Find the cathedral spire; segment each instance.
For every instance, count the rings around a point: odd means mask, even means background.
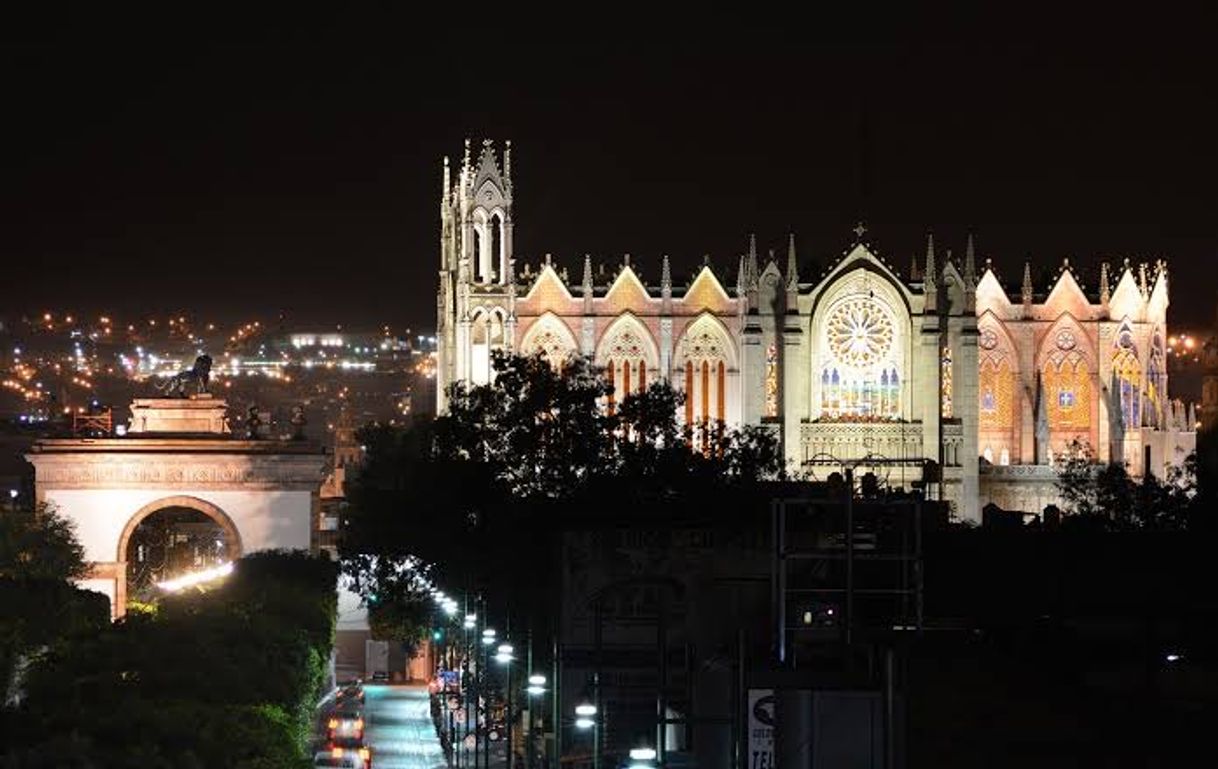
[[[966,290],[974,289],[976,285],[975,260],[974,238],[970,231],[967,238],[965,261],[963,279],[965,283]]]
[[[788,290],[797,289],[799,278],[798,274],[797,257],[794,232],[789,233],[787,260],[787,286]]]
[[[503,177],[506,195],[510,197],[512,193],[511,162],[511,140],[505,140],[505,146],[503,154]]]
[[[446,154],[443,158],[442,191],[442,205],[447,204],[451,186],[451,182],[449,162],[449,158]]]
[[[909,280],[911,283],[919,280],[919,272],[916,251],[911,258],[911,261],[909,273]]]
[[[1148,288],[1146,263],[1143,262],[1139,264],[1139,274],[1138,278],[1139,282],[1139,288],[1144,297],[1148,295]]]
[[[585,254],[583,264],[583,271],[581,285],[581,292],[585,306],[585,312],[590,312],[593,295],[593,272],[591,259],[590,255]]]
[[[752,289],[756,288],[759,275],[757,259],[756,242],[755,234],[750,234],[749,241],[749,247],[746,265],[746,289]]]
[[[1021,291],[1022,303],[1026,306],[1031,306],[1033,295],[1033,290],[1031,274],[1030,262],[1025,261]]]
[[[746,284],[747,280],[746,275],[746,261],[743,255],[739,258],[739,263],[736,287],[736,293],[737,297],[743,297],[746,290]]]
[[[1101,264],[1101,268],[1099,281],[1100,301],[1102,305],[1107,305],[1110,299],[1109,270],[1109,265],[1106,261]]]
[[[937,312],[937,297],[936,284],[937,270],[935,256],[933,234],[928,232],[927,247],[925,265],[924,291],[925,299],[925,309],[929,312]]]
[[[936,284],[937,269],[936,266],[933,233],[928,233],[927,246],[925,262],[925,278],[924,282],[927,291],[934,291]]]

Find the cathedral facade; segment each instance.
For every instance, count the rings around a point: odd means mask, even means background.
[[[542,352],[555,364],[573,355],[589,356],[614,387],[606,407],[655,381],[666,381],[686,395],[681,418],[697,431],[718,425],[762,425],[776,432],[791,467],[821,477],[853,461],[897,486],[923,479],[926,458],[939,467],[926,492],[949,500],[958,518],[978,521],[983,505],[1036,512],[1057,500],[1054,463],[1081,444],[1099,461],[1126,461],[1134,475],[1160,471],[1191,453],[1195,440],[1193,413],[1168,397],[1165,350],[1168,285],[1165,264],[1102,266],[1096,293],[1085,291],[1074,268],[1065,261],[1050,286],[1038,291],[1025,264],[1018,294],[1008,294],[988,260],[979,264],[970,235],[962,260],[939,254],[930,238],[923,258],[902,270],[882,257],[858,227],[854,244],[814,273],[802,264],[791,235],[784,255],[760,257],[752,238],[733,275],[723,275],[706,263],[686,281],[674,281],[666,255],[650,281],[628,255],[610,267],[585,257],[577,264],[560,266],[547,255],[537,265],[519,264],[514,256],[510,143],[499,156],[488,141],[475,161],[468,142],[456,173],[444,159],[438,304],[438,411],[444,413],[446,388],[455,381],[487,382],[492,351]]]

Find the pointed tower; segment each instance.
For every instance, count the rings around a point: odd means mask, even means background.
[[[799,276],[798,271],[798,259],[796,249],[794,232],[789,233],[788,242],[786,272],[786,291],[785,306],[787,314],[794,314],[798,313]]]
[[[932,312],[937,310],[937,271],[935,257],[933,234],[928,233],[925,263],[924,291],[926,298],[926,311]]]
[[[446,411],[446,389],[455,381],[469,379],[474,371],[470,297],[476,289],[487,302],[502,307],[503,328],[500,336],[504,347],[510,350],[514,344],[515,300],[510,143],[505,143],[501,164],[492,142],[485,139],[475,163],[470,140],[466,138],[461,164],[454,174],[446,158],[442,168],[440,212],[441,216],[441,256],[437,327],[437,413]]]
[[[797,260],[797,256],[794,233],[789,233],[787,256],[786,281],[788,291],[797,290],[799,280]]]
[[[1033,290],[1030,263],[1026,261],[1024,267],[1021,289],[1021,297],[1025,310],[1029,309],[1033,300]]]
[[[1107,306],[1111,297],[1109,269],[1109,265],[1106,261],[1101,264],[1100,278],[1099,280],[1100,304]]]
[[[471,282],[478,285],[505,285],[509,280],[509,261],[513,258],[512,241],[512,191],[510,177],[510,142],[505,145],[502,170],[492,140],[484,140],[476,165],[472,160],[470,145],[467,139],[464,160],[457,179],[458,198],[451,202],[451,216],[457,226],[455,251],[472,264]]]
[[[975,311],[977,280],[975,266],[975,254],[974,239],[971,231],[967,238],[966,250],[963,274],[965,305],[966,310],[970,312]]]
[[[749,243],[749,248],[745,263],[746,281],[747,309],[751,312],[757,309],[758,303],[759,273],[755,235],[750,234]]]
[[[666,314],[671,313],[672,293],[672,283],[670,263],[668,255],[666,254],[662,256],[661,285],[662,312]]]

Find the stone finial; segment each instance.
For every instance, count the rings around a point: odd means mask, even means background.
[[[670,294],[672,289],[672,281],[669,256],[666,253],[662,258],[661,287],[662,292]]]
[[[625,252],[623,259],[623,267],[630,267],[631,263],[630,254]]]
[[[928,233],[925,263],[925,276],[924,283],[927,291],[934,291],[936,284],[937,270],[935,256],[933,233]]]
[[[583,272],[581,284],[581,288],[582,292],[585,297],[591,297],[593,290],[593,276],[591,259],[589,254],[585,254],[583,264]]]
[[[1109,303],[1111,294],[1110,287],[1109,265],[1106,261],[1101,264],[1099,283],[1100,302],[1105,305]]]
[[[1033,293],[1030,262],[1025,261],[1022,284],[1021,288],[1022,302],[1025,305],[1031,305],[1032,301]]]
[[[463,164],[462,168],[463,172],[467,172],[471,170],[471,164],[472,160],[471,151],[471,140],[468,136],[464,142],[464,147]]]
[[[911,261],[909,273],[909,282],[915,282],[920,278],[916,251],[911,258]]]
[[[442,203],[446,203],[451,189],[451,182],[449,162],[449,158],[446,154],[443,158],[442,171]]]
[[[304,432],[304,428],[307,423],[304,410],[304,406],[297,404],[292,407],[291,414],[290,423],[293,427],[293,431],[291,436],[292,440],[303,440],[305,437]]]
[[[965,261],[963,278],[966,290],[970,290],[976,287],[975,256],[974,239],[971,231],[967,237]]]
[[[504,167],[503,174],[505,189],[506,193],[510,196],[512,187],[511,170],[511,140],[505,140],[505,146],[503,156],[503,163]]]
[[[756,239],[755,234],[750,234],[749,241],[749,247],[746,265],[746,288],[751,289],[756,287],[759,275],[757,259],[756,244]]]
[[[259,408],[255,405],[251,405],[247,410],[247,414],[245,422],[246,432],[246,438],[250,440],[256,440],[260,439],[259,428],[263,425],[259,415]]]
[[[1140,291],[1144,296],[1148,295],[1148,286],[1146,265],[1144,262],[1139,264],[1138,277]]]
[[[797,256],[794,232],[789,233],[787,255],[787,265],[786,269],[787,277],[787,289],[794,290],[798,288],[799,277],[798,273]]]
[[[738,274],[737,276],[736,293],[737,297],[742,297],[746,290],[746,281],[747,283],[745,257],[742,255],[739,260]]]

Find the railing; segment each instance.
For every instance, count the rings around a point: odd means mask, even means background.
[[[805,422],[800,425],[800,436],[803,456],[807,460],[819,454],[826,454],[841,459],[852,459],[875,455],[893,459],[922,457],[922,422]]]
[[[92,414],[77,413],[73,415],[73,433],[79,435],[110,435],[113,428],[112,409],[106,408],[103,412]]]

